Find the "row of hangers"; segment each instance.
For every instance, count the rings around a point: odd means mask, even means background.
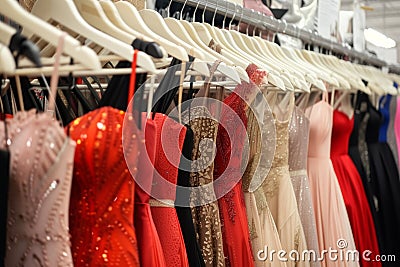
[[[208,69],[204,62],[213,62],[220,59],[224,64],[218,65],[218,71],[236,83],[249,80],[245,68],[252,62],[268,72],[268,80],[265,80],[265,86],[287,91],[308,92],[313,89],[324,91],[332,89],[351,91],[361,90],[369,94],[397,94],[397,90],[393,87],[393,75],[389,75],[373,67],[351,63],[332,56],[319,54],[311,51],[281,47],[272,42],[255,35],[255,28],[251,37],[247,27],[245,34],[233,29],[232,23],[237,15],[241,23],[241,15],[234,14],[227,29],[220,29],[214,26],[216,11],[224,6],[216,7],[212,24],[204,23],[204,13],[207,8],[207,1],[203,13],[203,22],[191,22],[182,20],[182,12],[179,20],[171,17],[164,18],[154,10],[138,10],[129,2],[121,1],[114,3],[109,0],[61,0],[57,1],[45,0],[37,0],[30,14],[14,0],[0,0],[2,7],[0,14],[12,19],[23,27],[23,34],[39,47],[43,66],[35,68],[26,60],[21,60],[17,69],[12,55],[7,48],[7,38],[0,39],[0,52],[2,56],[0,71],[12,75],[33,75],[51,73],[55,48],[63,30],[70,34],[65,39],[63,54],[70,56],[61,59],[60,75],[72,73],[76,76],[110,74],[128,74],[132,69],[114,70],[102,68],[103,63],[112,60],[123,60],[132,61],[134,50],[134,41],[141,40],[138,45],[143,50],[138,53],[137,65],[141,68],[136,72],[159,73],[158,66],[168,66],[168,54],[184,62],[189,62],[189,56],[194,57],[196,61],[192,65],[193,70],[204,76],[209,76]],[[10,36],[14,34],[15,30],[1,22],[0,30]],[[219,45],[220,54],[208,46],[212,41]],[[368,81],[367,87],[362,80]],[[74,64],[70,64],[72,57]],[[186,4],[185,0],[182,11]]]

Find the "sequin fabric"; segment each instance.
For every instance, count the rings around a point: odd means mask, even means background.
[[[5,266],[73,266],[68,228],[68,205],[69,205],[75,143],[68,138],[56,121],[46,114],[35,114],[35,110],[17,113],[13,119],[7,119],[7,127],[8,135],[6,141],[4,134],[4,122],[0,122],[0,148],[4,149],[6,143],[9,147],[11,157],[9,189],[9,194],[12,198],[8,205],[7,246]]]
[[[297,203],[298,210],[305,236],[308,249],[319,252],[318,237],[317,239],[315,216],[312,204],[311,193],[307,173],[307,161],[309,137],[309,120],[301,109],[295,106],[293,112],[289,128],[289,167],[291,179]],[[321,266],[319,262],[311,262],[310,266],[316,267]]]
[[[370,116],[369,113],[365,113],[365,114],[360,124],[358,136],[358,148],[360,152],[360,155],[367,179],[370,181],[371,174],[370,167],[368,151],[368,146],[366,140],[366,133],[368,122]]]
[[[214,168],[215,146],[218,129],[218,122],[212,118],[211,114],[207,108],[203,106],[190,108],[190,115],[188,110],[183,113],[183,119],[187,122],[191,116],[189,124],[193,132],[194,140],[192,154],[192,163],[190,177],[190,184],[192,187],[203,186],[200,194],[200,191],[192,191],[190,198],[192,209],[193,220],[197,237],[206,266],[225,266],[221,225],[219,210],[214,190],[211,184],[214,180],[213,172]],[[203,205],[199,205],[200,198],[204,200]],[[196,195],[197,192],[201,195]]]
[[[296,199],[293,187],[291,182],[289,170],[288,156],[289,150],[289,125],[294,106],[294,95],[284,97],[290,97],[288,106],[283,110],[278,106],[282,103],[277,104],[276,111],[272,113],[274,118],[274,122],[276,131],[275,146],[275,153],[270,170],[262,184],[262,191],[266,199],[277,229],[280,239],[282,247],[285,251],[289,251],[293,250],[302,251],[307,248],[302,225],[298,211]],[[290,260],[285,264],[289,267],[292,266],[310,266],[308,261],[297,261]],[[286,118],[282,121],[278,120],[277,116]],[[267,120],[270,117],[266,116]]]
[[[77,144],[75,155],[74,174],[70,205],[70,223],[72,247],[74,266],[139,266],[138,252],[135,231],[133,222],[134,202],[134,181],[127,164],[131,167],[132,175],[136,174],[136,161],[139,154],[137,140],[137,129],[131,115],[124,121],[125,112],[109,107],[104,107],[95,110],[71,122],[67,129],[71,137]],[[124,133],[124,137],[122,141],[122,129],[123,123],[131,124]]]

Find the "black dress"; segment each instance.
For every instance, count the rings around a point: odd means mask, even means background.
[[[374,197],[376,200],[375,190],[370,190],[376,187],[370,177],[370,172],[368,152],[368,146],[365,139],[366,133],[366,128],[368,121],[370,115],[366,111],[365,104],[362,107],[362,103],[364,103],[368,100],[368,96],[363,93],[359,91],[356,96],[356,103],[354,109],[354,125],[353,130],[350,137],[349,144],[349,154],[357,169],[360,175],[368,201],[374,222],[379,246],[381,250],[383,244],[381,229],[378,214],[377,208],[374,201]]]
[[[396,259],[400,259],[400,249],[398,243],[400,239],[400,185],[397,166],[390,148],[386,142],[379,142],[379,130],[383,120],[379,111],[374,108],[367,95],[362,94],[357,101],[360,108],[363,104],[366,108],[365,112],[359,109],[355,111],[360,115],[359,120],[368,114],[369,116],[365,137],[368,148],[368,152],[370,175],[367,179],[369,190],[372,194],[376,209],[377,221],[376,226],[380,241],[380,251],[382,255],[395,255]],[[392,262],[382,262],[383,266],[398,266],[398,263]]]

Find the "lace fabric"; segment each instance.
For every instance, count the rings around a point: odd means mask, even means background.
[[[73,162],[75,143],[67,137],[60,126],[47,114],[35,114],[35,109],[28,112],[18,112],[13,119],[7,119],[8,138],[4,141],[4,123],[0,121],[0,144],[8,143],[11,155],[9,195],[13,197],[13,201],[9,201],[8,206],[7,248],[5,266],[25,266],[34,264],[40,266],[73,266],[68,228],[68,209],[72,177]]]
[[[224,101],[225,106],[222,109],[220,122],[217,139],[217,153],[215,161],[217,166],[214,171],[214,175],[216,182],[214,186],[218,195],[224,195],[218,201],[222,223],[222,228],[224,240],[224,250],[226,258],[226,266],[255,266],[250,243],[250,235],[248,225],[241,178],[243,173],[242,162],[247,162],[247,154],[243,153],[248,146],[246,129],[247,123],[246,109],[249,102],[257,92],[257,86],[253,83],[246,83],[244,82],[236,87],[234,92],[229,95]]]
[[[70,226],[72,238],[72,249],[74,261],[74,266],[107,266],[112,265],[139,266],[139,258],[133,219],[134,205],[134,181],[128,168],[127,164],[135,171],[131,174],[136,175],[136,162],[138,155],[137,130],[131,115],[125,123],[132,125],[128,128],[129,133],[125,132],[127,138],[122,141],[122,126],[124,122],[124,112],[110,107],[105,107],[93,111],[73,121],[67,128],[72,139],[76,140],[77,146],[75,155],[74,176],[70,205]]]

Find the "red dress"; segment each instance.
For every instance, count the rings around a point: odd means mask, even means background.
[[[186,132],[186,127],[176,122],[172,119],[161,113],[156,113],[154,120],[156,123],[156,135],[149,140],[149,145],[153,142],[156,148],[156,158],[154,166],[155,168],[152,186],[150,203],[152,216],[160,239],[164,254],[165,259],[167,266],[174,267],[184,267],[188,266],[188,259],[186,254],[186,250],[179,222],[174,205],[176,194],[176,187],[178,171],[178,167],[180,162],[181,152]]]
[[[135,178],[135,206],[134,221],[136,232],[139,252],[140,264],[141,266],[162,267],[166,266],[165,260],[160,240],[153,220],[149,203],[152,184],[155,158],[156,147],[154,143],[154,138],[156,135],[156,122],[150,119],[146,120],[146,114],[143,112],[142,121],[142,127],[143,131],[139,133],[140,142],[139,143],[139,147],[138,172]]]
[[[244,171],[241,166],[245,143],[247,136],[247,117],[245,111],[246,103],[241,97],[245,98],[257,88],[253,83],[242,82],[223,102],[226,106],[222,107],[221,115],[216,144],[217,150],[215,161],[214,174],[215,182],[214,187],[218,198],[223,195],[218,201],[223,239],[223,246],[226,266],[254,266],[254,261],[251,248],[250,237],[241,179]]]
[[[135,230],[133,225],[134,199],[134,181],[127,165],[135,170],[138,153],[137,130],[132,118],[130,130],[125,133],[122,146],[122,129],[125,113],[110,107],[105,107],[93,111],[71,122],[67,127],[70,136],[77,144],[75,152],[73,180],[71,194],[69,224],[71,236],[72,253],[75,266],[139,266],[139,261]]]
[[[333,124],[331,150],[331,160],[339,183],[346,207],[352,230],[357,250],[360,252],[360,263],[361,267],[380,267],[382,263],[375,261],[365,261],[362,257],[362,251],[369,250],[373,253],[367,256],[371,259],[375,259],[375,255],[379,255],[379,249],[374,224],[365,192],[360,176],[353,162],[348,154],[348,148],[349,140],[353,127],[353,123],[354,117],[350,120],[347,115],[335,109],[333,119]]]

